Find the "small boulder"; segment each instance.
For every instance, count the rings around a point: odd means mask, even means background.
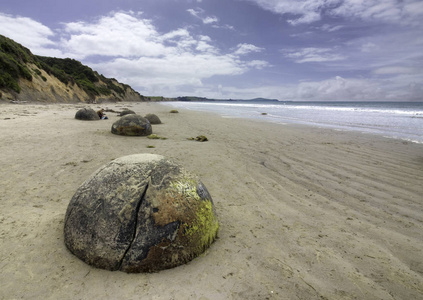
[[[79,110],[78,110],[75,115],[75,118],[79,120],[100,120],[100,118],[97,113],[96,111],[95,111],[91,108],[83,108]]]
[[[122,111],[119,116],[124,116],[130,114],[136,114],[135,112],[129,109],[126,109]]]
[[[113,134],[131,136],[147,136],[152,134],[152,128],[150,122],[146,119],[136,114],[129,114],[124,116],[115,122],[112,126],[111,131]]]
[[[195,137],[197,138],[190,137],[192,138],[188,138],[188,140],[193,140],[201,142],[205,142],[209,140],[208,139],[206,136],[202,135],[199,136]]]
[[[160,124],[162,123],[160,119],[157,115],[153,114],[148,114],[143,117],[149,120],[151,124]]]
[[[175,267],[188,262],[204,252],[216,238],[219,226],[211,196],[198,177],[186,171],[182,167],[160,155],[148,154],[138,154],[119,158],[102,167],[81,185],[69,203],[64,221],[64,237],[66,246],[72,253],[85,262],[96,267],[114,271],[118,270],[130,273],[152,272]]]
[[[206,136],[202,135],[198,136],[195,138],[195,140],[200,142],[204,142],[208,141],[208,138]]]

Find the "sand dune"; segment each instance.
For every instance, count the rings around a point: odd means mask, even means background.
[[[170,115],[170,107],[155,103],[91,105],[95,109],[102,107],[117,110],[127,107],[142,115],[156,113],[164,124],[153,126],[153,133],[169,138],[165,140],[150,140],[144,137],[124,137],[110,134],[111,124],[120,117],[109,112],[109,120],[90,122],[73,119],[79,105],[0,105],[0,189],[0,299],[423,299],[423,145],[369,135],[290,125],[282,125],[239,119],[222,118],[217,115],[188,111]],[[213,197],[220,221],[219,239],[201,256],[183,266],[153,274],[129,274],[92,268],[71,254],[63,244],[63,219],[69,201],[80,184],[99,167],[118,157],[137,153],[155,153],[170,157],[201,177]],[[186,139],[205,134],[210,141],[202,143]]]

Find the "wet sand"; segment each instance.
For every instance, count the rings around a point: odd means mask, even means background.
[[[93,109],[105,108],[119,111],[126,107],[142,115],[155,112],[165,124],[153,125],[153,132],[167,140],[151,140],[144,137],[124,137],[111,134],[110,129],[113,122],[119,118],[115,113],[108,112],[109,120],[89,122],[73,119],[77,110],[88,105],[22,105],[0,104],[0,279],[0,299],[423,299],[423,145],[371,135],[292,125],[282,125],[249,120],[225,118],[212,114],[182,110],[177,114],[170,114],[171,107],[156,103],[92,104]],[[154,153],[169,157],[200,176],[213,198],[220,222],[219,238],[204,254],[183,266],[151,274],[129,274],[96,269],[79,260],[66,249],[63,240],[63,221],[67,206],[75,191],[90,174],[115,158],[136,153]],[[204,134],[210,140],[203,143],[187,139]]]

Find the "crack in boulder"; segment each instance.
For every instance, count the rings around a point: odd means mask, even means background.
[[[134,216],[135,219],[133,223],[133,229],[132,238],[127,248],[122,256],[120,260],[118,269],[120,270],[122,266],[124,260],[128,252],[131,248],[136,238],[137,229],[139,221],[139,212],[142,204],[145,199],[145,197],[149,184],[147,183],[141,196],[136,206]]]

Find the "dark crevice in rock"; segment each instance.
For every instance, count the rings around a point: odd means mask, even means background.
[[[128,252],[131,248],[134,241],[135,241],[138,224],[138,217],[139,211],[143,202],[145,198],[146,193],[149,186],[149,184],[147,183],[143,192],[136,206],[134,216],[135,216],[135,220],[134,220],[132,237],[131,241],[128,246],[123,255],[119,263],[119,265],[118,269],[120,270],[122,266],[122,264]]]

